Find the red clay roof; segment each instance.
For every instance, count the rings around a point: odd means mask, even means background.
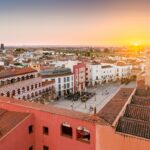
[[[150,97],[143,97],[137,96],[133,96],[132,104],[133,102],[133,104],[145,106],[150,107]]]
[[[36,70],[29,67],[25,67],[27,68],[16,68],[4,70],[0,72],[0,79],[5,78],[11,77],[19,75],[21,75],[29,73],[38,72]]]
[[[14,128],[22,121],[31,114],[17,112],[9,111],[2,109],[0,109],[0,138],[2,138],[4,136]]]
[[[126,63],[122,61],[119,61],[115,64],[118,66],[126,66]]]
[[[124,116],[127,117],[137,119],[139,120],[150,121],[150,107],[146,107],[138,105],[133,104],[129,104],[126,109]]]
[[[150,139],[150,123],[146,121],[143,121],[129,118],[125,117],[121,117],[119,121],[116,129],[117,132],[121,132],[127,134],[136,136],[148,139]]]
[[[131,95],[134,89],[132,88],[124,88],[120,89],[116,95],[108,102],[98,114],[99,117],[103,119],[107,122],[112,125],[118,115],[127,101]]]
[[[116,129],[117,132],[121,132],[122,133],[127,134],[144,138],[149,139],[150,139],[150,102],[149,91],[144,89],[137,89],[135,94],[132,99],[131,104],[128,104],[127,108],[126,109],[123,118],[122,116],[118,122]]]

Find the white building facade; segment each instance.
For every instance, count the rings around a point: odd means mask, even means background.
[[[112,82],[117,80],[121,80],[123,78],[128,78],[130,76],[132,67],[131,65],[123,65],[123,64],[121,65],[117,64],[119,65],[111,64],[100,64],[94,63],[96,64],[92,64],[88,65],[90,70],[90,76],[89,80],[90,85],[101,84],[107,83],[108,82]]]
[[[56,95],[59,96],[63,96],[69,94],[73,94],[74,92],[74,74],[70,72],[64,72],[66,71],[62,72],[61,71],[57,74],[54,74],[54,71],[53,71],[50,73],[45,74],[45,75],[41,73],[43,81],[55,81],[55,87]]]

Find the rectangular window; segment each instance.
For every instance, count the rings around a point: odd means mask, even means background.
[[[64,89],[66,89],[66,84],[64,84]]]
[[[66,78],[64,76],[64,82],[66,82]]]
[[[70,77],[67,77],[67,82],[71,81],[70,80]]]
[[[61,133],[63,136],[72,137],[72,128],[69,124],[65,122],[65,124],[64,122],[61,126]]]
[[[85,129],[87,128],[82,127],[78,127],[76,131],[77,135],[77,140],[84,141],[84,142],[88,142],[89,144],[90,140],[90,134],[89,130]]]
[[[49,128],[47,127],[43,127],[43,134],[48,135],[49,133]]]
[[[43,150],[49,150],[49,147],[44,145],[43,148]]]
[[[59,90],[61,90],[61,85],[59,83]]]
[[[58,78],[58,82],[61,83],[61,78]]]
[[[70,88],[70,84],[68,82],[67,84],[67,88]]]
[[[33,131],[33,125],[31,125],[28,127],[28,131],[30,135]]]
[[[31,146],[30,145],[29,150],[33,150],[33,146]]]

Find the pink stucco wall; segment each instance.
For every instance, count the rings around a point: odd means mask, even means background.
[[[4,104],[0,104],[0,108],[6,108],[4,109],[19,111],[24,112],[28,112],[34,114],[35,119],[34,126],[35,141],[34,148],[36,150],[41,150],[43,149],[43,145],[45,145],[49,146],[49,149],[56,150],[82,150],[86,149],[87,150],[95,150],[95,124],[77,119],[59,115],[53,114],[46,112],[41,111],[14,105],[7,103],[2,103]],[[87,143],[79,141],[76,140],[76,128],[79,126],[83,126],[87,128],[90,131],[91,135],[91,139],[90,143]],[[73,130],[73,138],[70,138],[62,136],[61,133],[60,127],[63,122],[68,122],[71,126]],[[22,137],[22,132],[27,132],[25,131],[27,130],[19,128],[17,129],[19,133],[15,132],[17,133],[14,132],[14,134],[10,140],[6,140],[6,142],[9,142],[9,145],[13,144],[13,140],[11,139],[15,139],[17,140],[19,138],[26,141],[26,135],[24,138],[24,133]],[[45,126],[49,128],[49,135],[43,135],[43,129],[42,131],[43,126]],[[14,150],[24,150],[19,147]],[[29,142],[33,140],[29,139],[27,141],[27,146]],[[27,126],[25,123],[24,126]]]
[[[28,150],[30,146],[34,145],[34,138],[35,140],[34,135],[35,137],[34,133],[30,134],[28,134],[28,126],[32,124],[33,124],[34,119],[33,116],[29,116],[28,118],[21,122],[21,124],[20,124],[10,132],[9,132],[7,136],[1,138],[0,141],[0,150]]]
[[[126,135],[115,133],[115,131],[112,127],[108,126],[104,126],[98,125],[96,127],[96,150],[149,150],[150,146],[150,142],[149,140],[141,139],[137,137],[133,137],[128,135]]]

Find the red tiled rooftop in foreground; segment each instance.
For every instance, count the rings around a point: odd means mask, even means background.
[[[141,137],[143,138],[150,139],[150,123],[146,121],[143,121],[129,118],[125,117],[124,117],[120,118],[120,119],[116,129],[119,132],[123,132],[121,133],[129,134],[135,136]]]
[[[0,138],[2,138],[4,136],[14,128],[22,121],[30,115],[30,114],[18,112],[9,111],[2,109],[0,109]]]
[[[116,95],[110,100],[98,114],[99,117],[103,119],[107,122],[112,125],[115,120],[122,109],[126,103],[133,92],[135,90],[132,88],[123,88],[121,89],[120,89]]]
[[[146,139],[150,139],[150,102],[149,91],[144,89],[136,89],[135,95],[132,98],[132,100],[130,104],[128,104],[128,105],[123,116],[124,117],[121,117],[117,124],[116,131],[122,133],[134,136],[141,137]]]
[[[150,97],[145,97],[137,96],[133,96],[132,103],[133,104],[145,106],[149,106],[150,108]]]
[[[147,107],[133,104],[129,104],[126,109],[125,114],[126,117],[128,117],[132,118],[146,121],[150,121],[150,107]]]
[[[5,78],[11,77],[19,75],[21,75],[29,73],[38,72],[36,70],[29,67],[25,67],[27,68],[16,68],[4,70],[0,72],[0,79]]]

